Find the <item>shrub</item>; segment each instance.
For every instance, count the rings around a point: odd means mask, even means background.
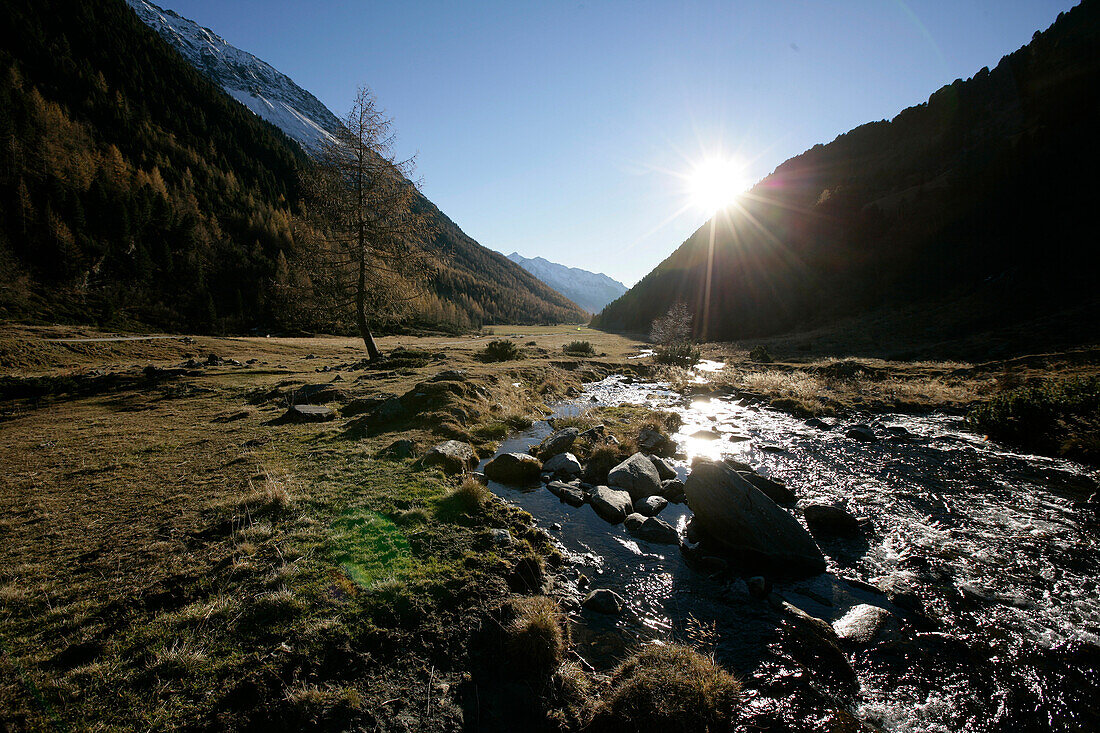
[[[749,359],[757,363],[773,363],[773,358],[768,349],[764,345],[759,345],[750,350],[749,355]]]
[[[589,341],[574,341],[566,344],[562,347],[564,353],[571,355],[582,356],[594,356],[595,352]]]
[[[544,595],[512,600],[515,617],[506,629],[506,644],[509,662],[518,674],[530,677],[546,677],[560,666],[567,641],[562,629],[561,612],[556,602]]]
[[[513,341],[505,339],[497,339],[488,343],[485,348],[478,352],[478,358],[483,361],[488,362],[496,362],[514,360],[522,358],[521,352]]]
[[[1095,439],[1089,440],[1100,427],[1100,377],[1062,380],[1045,380],[1036,384],[1019,387],[999,394],[974,408],[967,417],[969,424],[994,438],[1037,450],[1075,456],[1094,461],[1099,455]]]
[[[741,696],[741,688],[738,680],[707,657],[687,647],[675,644],[664,646],[648,646],[621,665],[614,673],[610,691],[605,697],[589,730],[598,731],[637,731],[642,730],[687,732],[728,730],[732,725]]]
[[[687,368],[695,365],[700,360],[700,350],[689,343],[679,343],[655,348],[654,358],[657,363],[679,366]]]

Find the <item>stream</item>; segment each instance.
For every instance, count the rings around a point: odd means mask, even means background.
[[[555,416],[575,414],[592,405],[640,404],[681,414],[683,426],[675,438],[681,451],[673,461],[682,480],[695,456],[735,458],[794,489],[801,505],[812,502],[842,505],[864,524],[860,539],[816,538],[829,563],[826,573],[807,578],[767,578],[776,594],[811,615],[833,623],[859,603],[885,608],[897,619],[891,631],[869,646],[844,649],[858,680],[846,689],[834,676],[799,657],[801,647],[786,636],[774,605],[749,593],[744,580],[752,570],[701,568],[673,545],[651,545],[604,521],[587,505],[574,509],[542,486],[518,487],[489,482],[493,492],[529,512],[557,543],[567,559],[562,582],[577,602],[589,588],[608,588],[622,595],[629,609],[617,617],[575,608],[570,615],[575,649],[598,670],[607,672],[644,642],[677,640],[702,648],[742,678],[746,690],[743,724],[774,729],[831,730],[822,708],[842,710],[876,728],[890,731],[1095,730],[1100,723],[1100,553],[1095,510],[1082,501],[1094,490],[1098,472],[1068,461],[1020,454],[967,431],[962,417],[883,414],[863,419],[884,439],[866,444],[845,436],[853,419],[822,429],[779,411],[730,396],[686,398],[660,383],[633,382],[618,374],[585,386],[582,396],[556,407]],[[499,452],[522,452],[552,431],[547,421],[506,439]],[[683,532],[691,513],[685,504],[671,504],[658,516]],[[700,381],[722,365],[705,361],[697,371]]]

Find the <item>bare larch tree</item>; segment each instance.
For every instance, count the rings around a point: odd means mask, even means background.
[[[414,161],[397,159],[393,151],[392,121],[380,109],[372,92],[361,87],[340,131],[321,142],[303,176],[312,227],[308,249],[312,263],[312,285],[323,301],[345,312],[350,309],[371,361],[381,357],[371,327],[394,322],[408,312],[410,304],[422,293],[432,274],[432,259],[422,246],[435,235],[415,183],[410,180]]]
[[[678,300],[672,304],[666,314],[654,320],[651,327],[651,341],[661,346],[668,347],[689,342],[692,335],[692,325],[693,315],[684,301]]]

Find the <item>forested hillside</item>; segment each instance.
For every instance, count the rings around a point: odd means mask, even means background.
[[[1086,0],[993,69],[983,69],[966,81],[957,80],[891,120],[867,124],[784,163],[733,206],[699,229],[657,268],[595,318],[594,325],[611,330],[643,330],[675,300],[684,299],[694,311],[697,337],[728,339],[775,334],[898,305],[967,298],[989,327],[1096,301],[1095,271],[1088,267],[1095,241],[1095,183],[1093,178],[1100,156],[1095,121],[1100,110],[1100,3]],[[710,299],[705,298],[712,224],[715,235]],[[932,335],[942,324],[928,323]]]
[[[119,327],[142,325],[172,330],[237,331],[249,328],[340,327],[339,319],[302,320],[303,310],[286,308],[288,287],[308,280],[308,273],[294,271],[295,221],[302,208],[297,169],[307,161],[298,145],[225,94],[140,21],[121,0],[35,2],[12,0],[0,8],[0,318],[90,323]],[[580,309],[498,255],[490,254],[455,228],[433,242],[442,274],[435,290],[418,303],[415,324],[455,329],[490,323],[581,320]],[[456,241],[466,250],[455,260]]]

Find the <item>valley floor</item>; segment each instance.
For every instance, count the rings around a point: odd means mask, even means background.
[[[148,340],[90,340],[113,336],[74,328],[5,326],[0,332],[0,715],[9,729],[358,726],[381,730],[455,730],[476,715],[481,729],[508,729],[479,700],[472,670],[504,652],[472,646],[470,637],[516,595],[538,592],[561,558],[527,514],[496,499],[467,501],[454,478],[419,466],[394,441],[411,440],[413,458],[438,441],[458,438],[488,456],[508,431],[544,416],[548,406],[581,384],[615,372],[651,373],[638,341],[576,327],[497,327],[495,335],[433,338],[386,337],[379,344],[390,357],[379,365],[364,364],[362,344],[349,338],[266,338],[160,337]],[[962,409],[1002,388],[1002,371],[964,364],[863,362],[862,372],[878,374],[865,389],[847,360],[761,365],[731,345],[710,345],[704,355],[730,363],[714,383],[804,404],[786,406],[813,412],[874,407],[890,378],[910,385],[902,398],[918,408]],[[560,687],[533,694],[543,707],[525,714],[549,728],[570,728],[584,716],[582,694]],[[329,385],[335,421],[300,424],[282,420],[295,393],[306,385]],[[394,395],[416,408],[375,423],[364,418],[377,395]],[[504,338],[520,346],[521,360],[485,363],[476,356],[489,340]],[[1023,364],[1020,369],[1095,369],[1067,356]],[[576,339],[592,342],[596,356],[580,359],[563,354],[562,346]],[[685,389],[697,388],[693,374],[671,370],[664,374]],[[498,529],[510,530],[514,543],[496,542]]]

